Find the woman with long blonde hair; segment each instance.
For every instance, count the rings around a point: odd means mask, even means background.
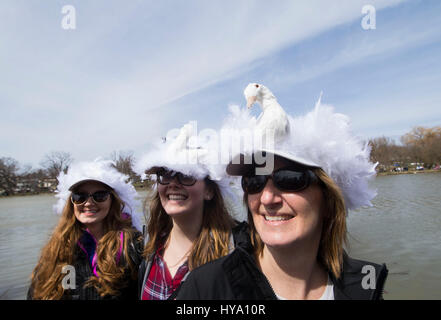
[[[176,140],[166,142],[160,150],[147,154],[140,162],[138,166],[140,172],[155,175],[156,181],[152,195],[146,201],[145,209],[148,213],[148,217],[146,243],[143,255],[145,259],[141,265],[139,283],[140,294],[139,298],[143,300],[164,300],[172,298],[183,280],[195,268],[226,255],[233,249],[235,241],[233,232],[233,228],[236,224],[230,213],[231,206],[227,206],[226,196],[231,200],[233,195],[229,190],[229,184],[223,169],[223,178],[200,157],[192,164],[186,162],[193,151],[200,153],[206,151],[202,148],[189,148],[187,143],[191,129],[190,125],[185,125]],[[174,162],[167,158],[167,154],[173,155]]]
[[[97,160],[72,165],[66,174],[61,173],[58,179],[57,195],[58,201],[54,209],[62,215],[47,244],[43,248],[39,261],[31,276],[31,284],[28,294],[28,299],[72,299],[89,300],[112,299],[136,299],[137,293],[136,282],[143,242],[140,231],[142,222],[140,215],[136,213],[136,192],[132,185],[125,181],[127,177],[119,173],[108,161]]]

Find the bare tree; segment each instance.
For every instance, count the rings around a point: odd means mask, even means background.
[[[383,165],[390,165],[393,160],[392,147],[396,145],[393,140],[389,138],[383,136],[383,137],[374,138],[369,141],[371,148],[371,162],[378,162]]]
[[[419,127],[413,128],[410,132],[404,135],[401,139],[402,143],[406,146],[409,151],[411,158],[415,159],[416,162],[421,162],[428,168],[432,167],[433,165],[438,164],[441,160],[441,126],[431,128]]]
[[[120,172],[130,177],[131,182],[136,182],[140,181],[140,177],[133,171],[133,166],[135,162],[135,158],[133,152],[134,151],[117,151],[119,152],[114,151],[111,155],[111,159],[113,160],[115,164],[114,167]]]
[[[61,151],[54,151],[45,155],[43,159],[40,164],[48,173],[49,177],[54,178],[58,176],[61,171],[66,172],[73,160],[73,159],[70,153]]]
[[[7,195],[13,194],[15,189],[17,185],[17,172],[19,168],[18,161],[12,158],[8,157],[2,157],[0,160],[0,189],[3,189],[3,192]]]

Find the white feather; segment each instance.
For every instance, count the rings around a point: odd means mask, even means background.
[[[332,106],[321,104],[322,94],[316,104],[314,109],[305,115],[294,118],[286,114],[270,91],[262,85],[249,84],[243,93],[248,98],[253,95],[257,96],[256,101],[262,105],[263,113],[259,119],[250,117],[248,110],[241,110],[236,107],[230,109],[230,113],[222,129],[226,128],[233,131],[236,126],[242,130],[248,129],[263,135],[262,127],[277,130],[277,140],[272,150],[286,154],[292,160],[306,164],[320,167],[335,181],[342,191],[348,209],[355,209],[361,206],[371,206],[371,200],[376,196],[376,191],[370,188],[369,182],[375,175],[376,164],[370,162],[370,147],[353,134],[351,130],[350,119],[345,115],[335,112]],[[254,145],[251,152],[263,150]],[[250,148],[247,148],[240,153],[250,153]],[[230,156],[235,157],[237,153]],[[273,110],[269,114],[268,110]]]

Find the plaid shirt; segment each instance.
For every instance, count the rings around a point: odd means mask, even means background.
[[[167,300],[173,292],[177,289],[183,278],[189,270],[187,260],[179,267],[173,279],[163,258],[163,247],[161,246],[154,255],[150,271],[143,288],[142,300]]]

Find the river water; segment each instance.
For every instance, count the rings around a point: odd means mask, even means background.
[[[347,250],[352,257],[379,263],[385,262],[389,270],[389,276],[386,283],[384,299],[441,299],[441,174],[437,173],[415,174],[377,177],[373,182],[378,191],[378,195],[373,202],[374,206],[357,210],[349,213],[348,218],[349,243]],[[0,299],[25,299],[29,281],[29,276],[38,259],[42,247],[47,240],[58,219],[51,209],[56,199],[51,195],[36,195],[22,197],[0,198]],[[146,196],[141,192],[140,197]]]

